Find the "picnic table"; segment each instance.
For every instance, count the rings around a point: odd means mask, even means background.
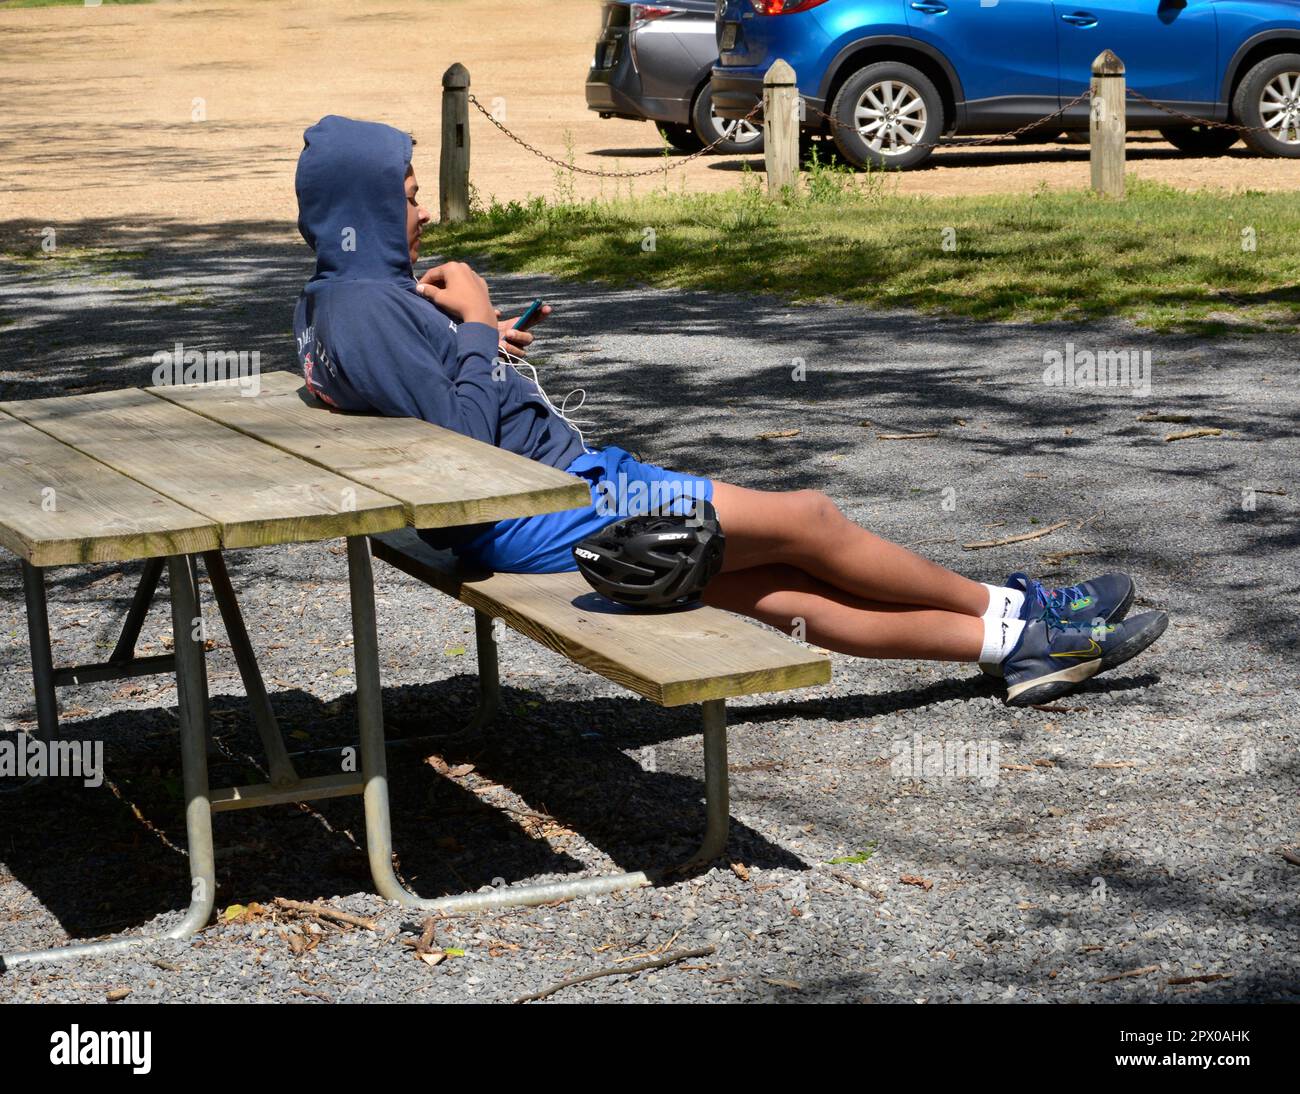
[[[39,739],[49,742],[58,735],[56,687],[164,672],[175,673],[192,899],[182,920],[162,937],[185,938],[207,924],[214,908],[216,887],[211,816],[215,812],[362,793],[369,863],[379,894],[412,906],[429,906],[402,886],[393,868],[370,536],[399,529],[449,527],[575,508],[590,503],[586,481],[425,422],[330,412],[306,393],[300,378],[286,372],[262,376],[260,394],[233,398],[230,385],[177,385],[0,403],[0,543],[20,559],[27,612]],[[223,550],[346,538],[356,681],[361,772],[302,778],[284,744],[222,555]],[[55,667],[51,652],[44,572],[47,568],[144,559],[144,569],[115,649],[103,664]],[[201,559],[225,625],[268,762],[269,783],[211,789],[207,768],[208,696],[198,577]],[[171,603],[174,653],[140,658],[134,647],[165,566]],[[150,940],[140,935],[1,956],[0,967],[111,952]]]

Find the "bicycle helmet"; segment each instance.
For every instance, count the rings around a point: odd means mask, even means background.
[[[579,571],[598,593],[611,600],[631,607],[654,608],[689,603],[697,599],[708,581],[721,570],[725,541],[712,503],[699,498],[691,515],[653,514],[623,518],[581,541],[572,549]]]

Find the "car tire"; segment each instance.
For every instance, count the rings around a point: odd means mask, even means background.
[[[671,123],[657,123],[657,128],[662,139],[677,150],[688,153],[697,152],[703,147],[703,143],[692,129],[688,125]]]
[[[836,123],[832,127],[835,144],[846,160],[858,167],[916,168],[929,157],[943,129],[943,103],[935,85],[923,72],[905,63],[886,61],[867,65],[850,76],[836,95],[830,112]],[[893,122],[875,120],[875,114],[893,112]],[[874,127],[876,131],[865,135],[861,130]]]
[[[1193,155],[1204,156],[1218,156],[1225,153],[1238,142],[1240,135],[1235,130],[1201,126],[1162,127],[1159,131],[1163,139],[1180,151]]]
[[[701,141],[701,147],[723,137],[713,149],[714,154],[731,155],[761,153],[764,147],[764,136],[761,123],[755,124],[756,118],[748,121],[719,118],[713,111],[711,88],[707,82],[696,97],[691,110],[692,126]]]
[[[1276,157],[1300,158],[1300,54],[1288,53],[1267,58],[1253,67],[1240,83],[1233,98],[1233,119],[1247,127],[1262,127],[1267,131],[1247,131],[1242,133],[1242,138],[1248,146],[1259,153]]]

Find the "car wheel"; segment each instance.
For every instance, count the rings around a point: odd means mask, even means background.
[[[1277,157],[1300,158],[1300,54],[1282,54],[1263,60],[1252,68],[1241,82],[1233,99],[1233,113],[1235,120],[1248,127],[1260,127],[1263,131],[1246,131],[1241,135],[1245,143],[1257,152]]]
[[[692,129],[687,125],[668,123],[657,123],[657,128],[663,140],[679,151],[690,153],[698,151],[703,147],[703,143]]]
[[[1240,140],[1236,130],[1201,126],[1162,127],[1159,131],[1162,137],[1177,149],[1188,154],[1204,156],[1220,156]]]
[[[700,136],[703,146],[719,140],[713,151],[718,154],[732,155],[763,152],[763,129],[752,120],[720,118],[713,110],[711,89],[707,82],[696,98],[692,108],[692,119],[694,131]]]
[[[916,167],[930,156],[943,127],[943,105],[937,89],[926,75],[912,66],[896,62],[878,62],[869,65],[850,76],[836,96],[832,108],[834,142],[846,160],[858,167],[880,166],[904,169]]]

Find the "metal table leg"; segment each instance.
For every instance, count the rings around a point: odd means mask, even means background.
[[[209,551],[202,555],[216,602],[220,611],[249,702],[252,716],[267,758],[272,785],[283,788],[298,782],[299,776],[289,756],[264,684],[221,551]]]
[[[142,574],[116,646],[109,659],[110,663],[130,662],[134,657],[135,645],[155,594],[164,563],[164,558],[148,558],[144,563]]]
[[[167,559],[171,596],[186,819],[191,881],[191,902],[182,920],[162,935],[141,935],[0,956],[0,971],[24,965],[106,955],[162,939],[177,939],[191,936],[208,923],[215,905],[215,865],[204,732],[208,700],[202,636],[193,636],[199,610],[197,588],[187,556],[172,556]]]
[[[552,901],[598,895],[651,884],[650,877],[643,871],[600,877],[531,885],[509,886],[489,892],[434,898],[418,898],[401,884],[392,866],[392,843],[372,567],[368,539],[362,536],[347,539],[357,690],[357,702],[368,857],[376,889],[383,897],[411,908],[454,914],[547,903]],[[703,846],[685,866],[717,859],[725,846],[728,827],[728,802],[724,699],[703,703],[707,823]],[[492,678],[483,695],[495,699],[496,653],[494,643],[482,664],[490,667]],[[475,616],[482,658],[484,634],[490,639],[490,620]]]
[[[25,560],[20,560],[25,598],[37,725],[36,738],[47,745],[54,739],[58,725],[58,716],[55,686],[55,678],[48,622],[48,610],[43,568],[33,566]],[[0,794],[14,794],[45,781],[46,776],[34,776],[15,786],[0,788]]]
[[[499,709],[500,693],[498,651],[491,616],[476,609],[474,613],[475,623],[476,652],[479,681],[480,701],[474,716],[461,732],[468,734],[485,728],[494,720]]]
[[[673,874],[682,873],[710,864],[723,855],[729,832],[729,782],[727,753],[725,700],[718,699],[702,702],[703,740],[705,776],[706,829],[700,849],[687,861],[669,871]]]

